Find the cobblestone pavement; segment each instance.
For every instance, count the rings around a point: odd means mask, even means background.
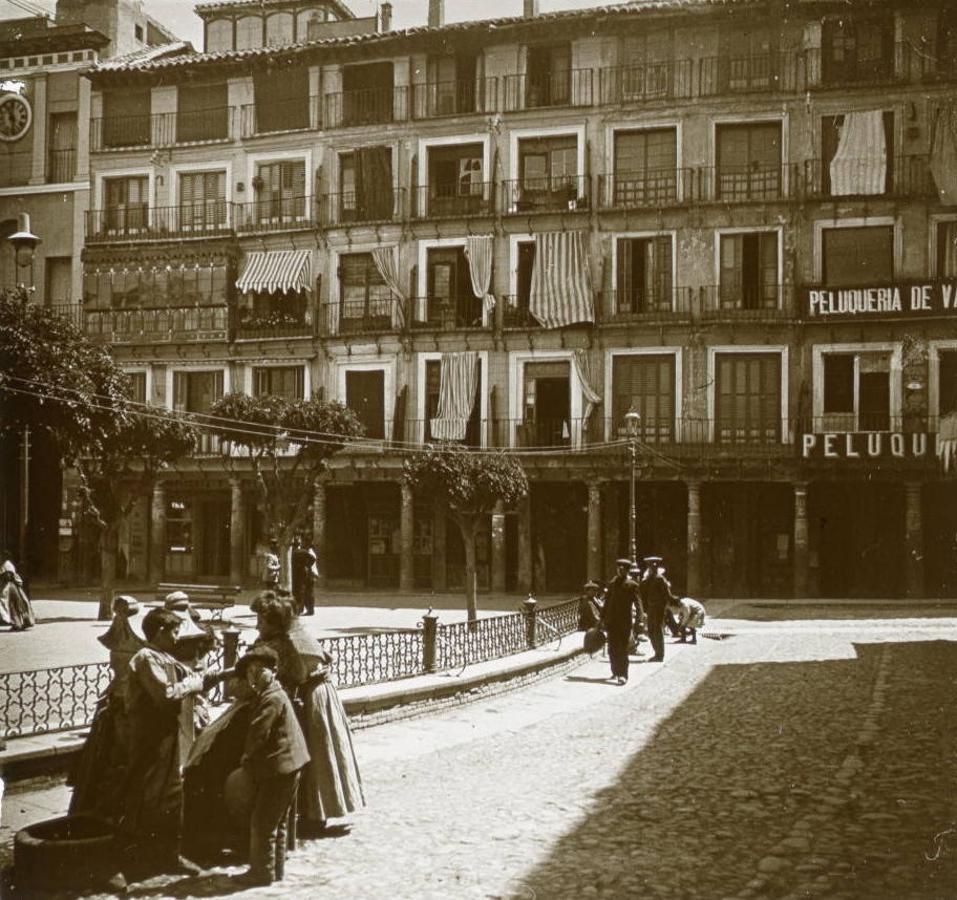
[[[537,898],[622,897],[795,900],[812,897],[870,900],[952,900],[957,894],[957,635],[952,619],[853,620],[789,622],[785,609],[774,623],[711,620],[709,631],[723,639],[702,639],[696,647],[669,645],[666,665],[638,663],[626,688],[607,682],[607,662],[597,658],[560,677],[524,690],[432,716],[357,732],[357,741],[370,805],[347,836],[305,843],[290,856],[284,883],[235,896],[387,898]],[[135,896],[180,897],[233,894],[226,875],[234,868],[174,882],[158,880],[135,888]]]

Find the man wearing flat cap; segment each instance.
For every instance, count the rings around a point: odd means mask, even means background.
[[[583,586],[583,592],[578,599],[578,631],[587,631],[597,626],[599,622],[601,613],[601,602],[599,598],[599,586],[594,580],[589,580]]]
[[[636,582],[630,578],[628,573],[632,564],[631,560],[621,558],[616,561],[617,573],[609,585],[607,597],[601,617],[608,639],[608,652],[611,668],[611,676],[620,685],[627,683],[629,667],[628,647],[633,625],[633,616],[636,609],[640,612],[639,590]]]
[[[641,600],[648,618],[648,629],[654,652],[651,662],[663,662],[665,649],[663,634],[665,615],[668,603],[676,599],[672,592],[671,585],[664,576],[663,559],[659,556],[649,556],[644,559],[645,571],[640,586]]]

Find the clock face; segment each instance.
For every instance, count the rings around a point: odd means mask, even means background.
[[[29,129],[32,119],[32,111],[28,101],[18,94],[11,93],[0,96],[0,140],[9,141],[15,141],[23,137]]]

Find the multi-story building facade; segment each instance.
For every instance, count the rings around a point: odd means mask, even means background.
[[[526,501],[492,515],[478,553],[483,587],[562,592],[604,572],[628,549],[630,468],[625,413],[638,411],[638,547],[665,555],[677,587],[691,594],[747,596],[953,593],[957,586],[957,503],[935,453],[957,407],[957,346],[951,312],[957,282],[954,85],[957,78],[957,9],[949,3],[734,3],[676,0],[540,15],[531,1],[522,17],[443,26],[441,2],[430,3],[430,26],[393,33],[386,5],[377,30],[334,3],[269,1],[202,6],[208,53],[100,65],[92,72],[91,199],[84,254],[83,320],[89,333],[111,342],[146,403],[201,413],[226,390],[341,399],[359,413],[369,440],[337,457],[315,491],[312,527],[327,582],[444,590],[462,581],[462,547],[444,512],[401,486],[401,447],[442,439],[519,452],[532,482]],[[253,574],[261,530],[246,462],[207,438],[200,452],[140,503],[126,535],[131,570],[144,576],[242,578]]]
[[[71,310],[76,309],[82,292],[82,252],[89,199],[90,82],[81,75],[100,60],[114,55],[155,57],[167,51],[171,36],[133,0],[59,0],[55,17],[0,18],[0,291],[27,285],[35,302]],[[29,563],[20,561],[25,571],[50,573],[56,569],[60,499],[59,461],[40,436],[34,434],[30,451],[34,463],[50,476],[31,480],[30,494]],[[21,497],[21,441],[0,440],[0,530],[5,546],[16,547],[23,513]],[[18,215],[29,214],[32,230],[42,238],[31,266],[18,269],[8,237],[18,230]]]

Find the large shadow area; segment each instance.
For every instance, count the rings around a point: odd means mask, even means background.
[[[820,896],[885,900],[951,900],[957,893],[957,835],[955,826],[957,721],[957,643],[941,641],[893,644],[855,644],[856,659],[718,666],[700,683],[627,764],[614,785],[598,794],[583,822],[557,842],[516,889],[514,897],[558,898],[587,896],[673,898],[775,898]]]
[[[807,602],[793,601],[782,603],[755,601],[742,601],[726,608],[719,614],[721,619],[765,622],[780,621],[815,621],[852,620],[865,621],[915,619],[957,619],[957,600],[929,600],[919,606],[892,600],[882,600],[851,602],[816,600]]]

